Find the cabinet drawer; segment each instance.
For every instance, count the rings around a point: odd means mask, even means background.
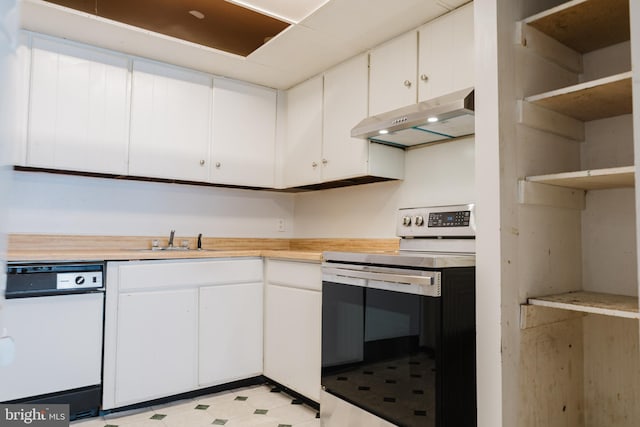
[[[187,287],[208,285],[259,282],[263,281],[263,274],[262,259],[220,259],[222,260],[154,261],[150,262],[140,261],[120,264],[117,270],[119,286],[119,291],[138,289],[151,289],[175,287]]]
[[[321,267],[319,263],[315,263],[294,261],[287,261],[267,259],[267,270],[266,274],[268,283],[279,285],[320,291],[322,287],[322,282]]]

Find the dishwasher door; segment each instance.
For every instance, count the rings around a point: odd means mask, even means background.
[[[101,380],[103,329],[104,291],[87,293],[26,298],[6,299],[4,306],[4,325],[14,338],[16,350],[15,359],[9,366],[0,367],[0,402],[5,402],[92,386],[100,386]]]

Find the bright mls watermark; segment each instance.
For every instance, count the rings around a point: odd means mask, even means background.
[[[68,427],[70,423],[69,418],[69,405],[63,404],[53,404],[49,405],[37,404],[0,404],[0,427],[15,427],[19,426],[42,427]]]

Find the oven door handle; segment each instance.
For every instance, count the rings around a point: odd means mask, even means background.
[[[429,286],[434,285],[434,277],[413,275],[397,274],[361,271],[326,267],[322,269],[325,274],[331,274],[340,277],[347,277],[370,280],[374,280],[386,282],[411,285],[411,284],[420,285],[425,285]]]

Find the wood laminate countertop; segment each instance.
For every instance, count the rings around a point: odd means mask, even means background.
[[[207,258],[252,257],[263,257],[322,262],[322,251],[267,250],[197,250],[181,251],[177,250],[169,251],[134,250],[128,249],[118,250],[112,249],[90,250],[67,250],[9,250],[7,261],[103,261],[136,260],[194,259]]]
[[[140,237],[136,236],[91,236],[14,234],[9,236],[7,261],[114,261],[213,258],[246,257],[262,257],[317,262],[321,262],[323,251],[333,250],[344,251],[376,251],[397,250],[398,239],[281,239],[259,238],[202,238],[204,250],[150,250],[151,240],[158,240],[161,247],[167,247],[166,238],[151,236]],[[189,240],[189,247],[196,247],[195,238],[186,238],[176,237],[175,241],[180,243],[185,240]]]

